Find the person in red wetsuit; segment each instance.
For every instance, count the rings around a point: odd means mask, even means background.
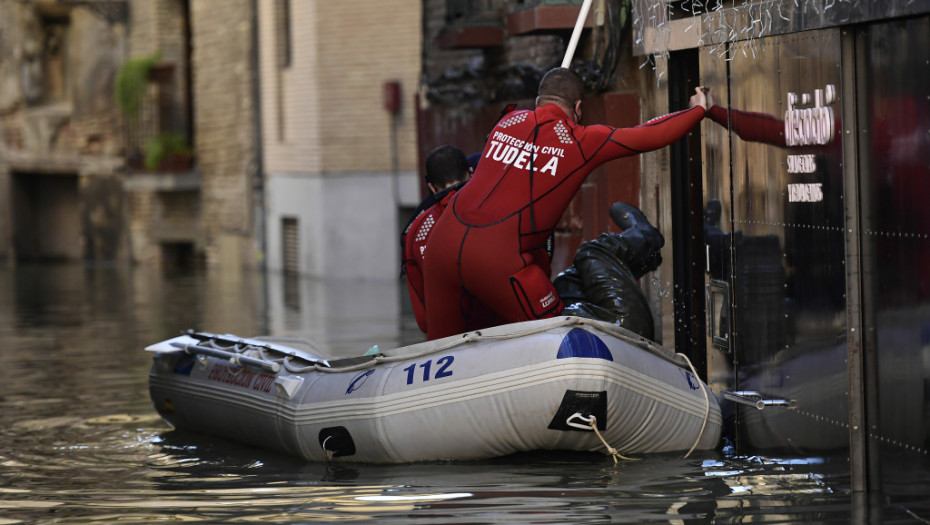
[[[425,165],[427,186],[430,192],[416,208],[401,236],[401,244],[403,252],[402,273],[406,275],[408,291],[417,325],[423,332],[427,332],[423,271],[423,253],[433,226],[442,214],[450,200],[472,175],[472,170],[463,151],[453,145],[444,145],[436,148],[428,154]]]
[[[424,271],[425,279],[428,339],[434,339],[463,332],[469,324],[468,307],[475,299],[495,310],[503,323],[553,317],[564,308],[550,279],[550,263],[543,246],[581,184],[594,168],[613,159],[658,149],[681,138],[705,117],[706,101],[701,87],[691,99],[692,108],[656,118],[634,128],[616,128],[604,125],[581,126],[584,85],[579,76],[568,68],[555,68],[541,79],[535,110],[513,111],[499,121],[491,132],[476,171],[468,184],[459,190],[436,225],[427,245]]]

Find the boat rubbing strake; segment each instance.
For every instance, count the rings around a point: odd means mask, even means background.
[[[408,462],[425,460],[490,458],[530,450],[597,451],[609,446],[624,454],[712,449],[718,444],[722,417],[715,397],[682,358],[617,326],[574,316],[507,325],[349,359],[330,359],[270,340],[192,333],[147,347],[155,353],[149,384],[153,404],[166,421],[177,428],[230,439],[316,461],[337,457],[360,462]]]

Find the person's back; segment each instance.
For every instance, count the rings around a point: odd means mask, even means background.
[[[703,105],[661,117],[637,127],[624,129],[601,125],[581,126],[583,84],[576,74],[560,67],[548,73],[542,80],[536,110],[514,112],[501,119],[492,131],[478,167],[469,184],[458,193],[450,206],[453,213],[445,213],[435,226],[437,233],[427,248],[432,260],[426,260],[427,268],[430,339],[459,333],[465,325],[460,304],[471,294],[495,309],[504,321],[511,322],[555,316],[561,311],[562,306],[549,278],[549,261],[541,248],[587,175],[599,165],[609,160],[663,147],[681,137],[705,116]]]
[[[572,199],[590,172],[609,160],[667,146],[669,133],[689,129],[703,116],[699,110],[680,112],[635,128],[623,129],[601,125],[583,126],[572,121],[556,105],[545,105],[533,111],[518,111],[502,120],[492,132],[477,170],[467,188],[462,191],[455,201],[456,214],[463,223],[481,228],[520,213],[521,251],[531,250],[541,245],[555,227]]]

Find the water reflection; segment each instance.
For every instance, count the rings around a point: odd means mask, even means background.
[[[855,521],[845,458],[790,458],[732,457],[716,451],[682,461],[677,455],[652,455],[616,466],[604,454],[525,454],[491,461],[402,465],[315,464],[216,439],[172,430],[155,414],[148,397],[147,376],[152,357],[141,348],[191,327],[251,335],[267,332],[308,337],[345,352],[421,337],[400,309],[401,283],[300,283],[299,310],[288,312],[280,280],[260,276],[164,275],[139,269],[38,266],[0,269],[0,481],[0,524],[29,523],[271,522],[464,523],[686,523],[767,521],[802,523]],[[875,505],[878,513],[904,520],[930,516],[926,479],[907,478],[911,493]]]

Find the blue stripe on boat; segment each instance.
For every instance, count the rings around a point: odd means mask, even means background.
[[[565,336],[560,345],[557,356],[558,359],[575,357],[590,358],[598,358],[613,361],[612,355],[604,342],[597,336],[581,328],[574,328]]]

